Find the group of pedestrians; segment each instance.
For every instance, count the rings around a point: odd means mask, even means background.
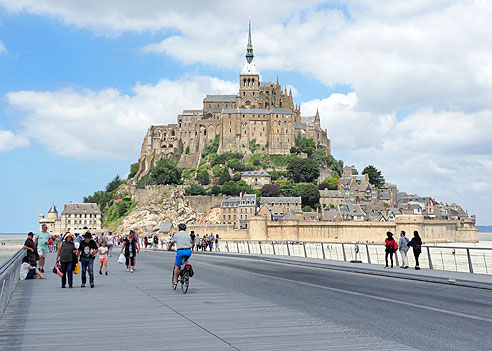
[[[387,237],[384,244],[385,246],[385,261],[386,265],[385,268],[389,268],[388,262],[388,258],[390,258],[391,264],[391,268],[393,268],[393,255],[399,250],[402,260],[401,268],[408,269],[409,265],[407,254],[411,246],[413,248],[413,252],[415,259],[415,269],[418,270],[420,269],[419,262],[419,257],[421,252],[422,241],[417,230],[413,232],[414,237],[411,240],[406,237],[406,233],[402,230],[400,233],[400,238],[398,244],[393,237],[393,233],[387,231]]]
[[[190,236],[192,240],[192,248],[197,251],[201,250],[205,252],[209,248],[209,251],[213,251],[220,252],[219,243],[220,238],[218,234],[214,236],[215,235],[211,234],[207,236],[205,234],[201,239],[198,233],[196,234],[192,230]]]

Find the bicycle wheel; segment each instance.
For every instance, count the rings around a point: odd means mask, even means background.
[[[183,294],[186,294],[187,290],[188,292],[189,282],[189,274],[188,270],[185,270],[182,275],[181,280],[181,286]]]
[[[177,285],[174,284],[174,268],[173,266],[172,275],[172,289],[175,290],[176,290],[177,286]]]

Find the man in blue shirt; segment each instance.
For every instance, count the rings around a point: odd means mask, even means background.
[[[35,237],[35,243],[37,247],[37,251],[39,255],[39,262],[38,267],[40,272],[44,274],[44,271],[45,257],[49,250],[47,243],[51,236],[51,235],[47,230],[47,225],[43,223],[41,232],[37,233]]]

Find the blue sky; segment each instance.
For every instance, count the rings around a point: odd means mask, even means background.
[[[272,1],[268,17],[262,2],[252,1],[247,8],[224,6],[223,2],[212,2],[210,8],[181,4],[143,4],[137,10],[132,2],[108,1],[104,7],[92,2],[84,8],[69,0],[57,6],[46,0],[12,2],[0,0],[0,145],[1,183],[0,232],[23,232],[36,229],[38,213],[47,211],[53,202],[61,209],[69,201],[81,201],[82,197],[102,188],[116,174],[127,175],[129,164],[138,159],[140,144],[148,125],[173,122],[181,109],[199,107],[205,93],[234,93],[238,75],[243,64],[247,35],[247,14],[253,15],[253,40],[256,64],[264,81],[280,79],[280,83],[295,87],[295,102],[301,104],[303,114],[312,114],[319,107],[323,125],[332,141],[334,155],[360,168],[372,163],[382,170],[388,181],[398,184],[401,190],[431,196],[443,202],[456,202],[477,215],[479,224],[492,224],[490,204],[492,189],[489,181],[471,176],[492,172],[492,153],[487,136],[492,129],[490,118],[492,88],[485,77],[492,72],[479,67],[492,67],[486,47],[476,52],[478,45],[488,40],[490,9],[444,1],[437,4],[397,6],[398,1],[383,8],[372,2],[331,1],[283,2],[281,8]],[[458,35],[453,32],[460,20],[469,23],[460,6],[464,6],[480,30],[468,27]],[[463,57],[443,56],[456,50],[462,51]],[[443,28],[434,28],[437,20]]]

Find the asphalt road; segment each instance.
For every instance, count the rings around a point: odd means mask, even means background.
[[[193,254],[192,261],[195,273],[190,285],[193,290],[193,281],[200,280],[215,285],[223,289],[253,297],[260,300],[307,314],[318,320],[322,320],[344,326],[378,337],[421,350],[492,350],[492,292],[487,290],[383,277],[271,262],[264,260],[260,257],[240,258],[210,253]],[[153,253],[147,252],[139,256],[139,260],[147,264],[165,267],[172,266],[174,253],[160,252]]]

